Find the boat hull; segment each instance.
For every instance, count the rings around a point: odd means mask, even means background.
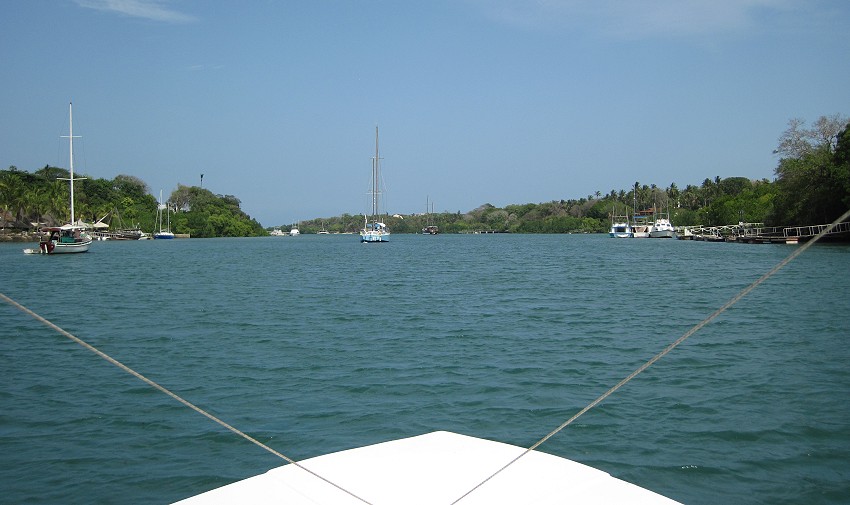
[[[79,253],[83,253],[88,251],[92,242],[91,238],[80,242],[74,243],[57,243],[49,254],[62,254]]]
[[[24,253],[29,254],[45,254],[50,255],[61,254],[84,253],[89,250],[92,240],[88,240],[72,244],[53,244],[51,248],[45,243],[40,244],[38,248],[30,248],[24,249]]]
[[[674,230],[653,230],[650,234],[650,238],[675,238],[675,234]]]
[[[367,231],[365,232],[361,232],[360,237],[360,241],[363,243],[384,243],[389,241],[389,233],[381,232]]]
[[[166,239],[174,239],[175,237],[173,233],[167,232],[161,232],[159,233],[155,233],[154,235],[154,239],[161,239],[159,240]]]

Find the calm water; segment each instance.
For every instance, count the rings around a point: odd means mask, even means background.
[[[352,235],[94,243],[89,254],[48,257],[23,255],[22,244],[0,244],[0,291],[124,363],[294,459],[437,430],[453,431],[528,447],[783,259],[795,246],[720,244],[655,240],[615,240],[602,236],[395,236],[389,245],[361,245]],[[544,451],[575,459],[688,504],[834,504],[850,502],[850,246],[817,245],[641,376],[541,447]],[[0,483],[3,503],[167,503],[277,467],[283,462],[156,391],[7,304],[0,302]]]

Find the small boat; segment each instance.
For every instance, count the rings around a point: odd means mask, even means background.
[[[634,188],[633,197],[632,229],[633,233],[633,238],[649,238],[652,227],[652,219],[656,210],[654,209],[638,211],[637,195],[639,186],[636,181]]]
[[[298,228],[297,224],[293,224],[289,232],[289,235],[292,236],[296,236],[300,235],[300,232]]]
[[[605,472],[568,459],[537,451],[529,451],[517,446],[444,431],[438,431],[320,456],[272,469],[267,472],[176,502],[181,505],[214,505],[232,503],[305,505],[321,503],[346,504],[446,504],[459,502],[467,504],[572,503],[579,504],[627,503],[650,505],[674,505],[678,502],[638,486],[613,477]],[[502,473],[495,472],[523,454]]]
[[[379,220],[380,171],[380,161],[378,147],[378,128],[376,125],[375,157],[372,160],[372,187],[370,192],[372,203],[371,214],[370,218],[364,215],[364,226],[360,233],[360,239],[361,243],[383,243],[389,241],[390,232],[384,223]]]
[[[633,233],[630,224],[626,221],[615,220],[612,223],[611,229],[608,235],[612,238],[633,238]]]
[[[322,222],[322,226],[321,230],[316,233],[319,235],[326,235],[330,233],[325,229],[325,227],[324,222]]]
[[[24,252],[28,254],[53,254],[76,253],[87,252],[91,244],[92,239],[85,231],[83,227],[72,225],[64,225],[60,227],[47,227],[41,228],[41,237],[38,249],[25,249]]]
[[[275,227],[270,233],[271,236],[284,236],[287,234],[286,233],[282,231],[279,227]]]
[[[160,202],[157,211],[157,216],[159,231],[154,233],[154,239],[174,239],[175,235],[170,230],[170,211],[167,204],[163,203],[162,189],[160,195]],[[162,215],[164,210],[166,214],[166,228],[163,230],[162,221]]]
[[[609,233],[609,237],[614,238],[633,238],[633,231],[629,221],[628,215],[616,215],[616,210],[612,207],[612,225]]]
[[[649,211],[641,211],[635,213],[633,216],[633,222],[632,229],[634,238],[649,238],[653,228],[654,224],[652,220],[654,214]]]
[[[649,238],[652,230],[652,225],[636,224],[633,229],[633,233],[632,238]]]
[[[669,218],[669,208],[667,213],[658,213],[653,224],[653,226],[650,232],[650,238],[676,238],[676,234],[675,229]]]
[[[422,228],[421,233],[424,235],[434,235],[439,234],[439,228],[431,221],[431,217],[433,213],[433,202],[430,202],[431,207],[429,211],[429,206],[428,197],[426,197],[426,226]]]
[[[656,218],[649,235],[652,238],[676,238],[675,229],[668,218]]]
[[[109,213],[95,223],[93,226],[95,229],[93,233],[97,240],[139,240],[144,239],[145,235],[138,225],[129,228],[125,226],[117,210],[113,210],[109,225],[103,221],[109,216]],[[118,227],[113,230],[108,230],[114,225]]]
[[[24,249],[25,254],[49,254],[80,253],[87,252],[92,242],[92,237],[86,232],[86,228],[76,221],[74,203],[74,181],[86,178],[74,178],[73,132],[72,109],[72,103],[69,103],[69,173],[69,178],[58,178],[70,181],[70,223],[59,227],[45,227],[40,229],[41,237],[38,249]]]

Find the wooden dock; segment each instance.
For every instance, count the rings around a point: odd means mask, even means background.
[[[829,227],[829,224],[786,227],[766,227],[761,223],[740,223],[736,225],[680,227],[679,232],[679,238],[701,241],[748,243],[752,244],[795,244],[809,240]],[[850,239],[850,222],[846,221],[837,225],[825,235],[836,238],[841,237]]]

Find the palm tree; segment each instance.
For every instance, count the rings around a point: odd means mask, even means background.
[[[22,222],[26,207],[25,188],[23,181],[19,175],[14,171],[10,171],[3,172],[0,181],[0,205],[12,214],[16,222]]]
[[[676,182],[672,182],[666,191],[669,200],[672,200],[675,204],[678,209],[680,207],[679,200],[679,191],[675,183]]]

